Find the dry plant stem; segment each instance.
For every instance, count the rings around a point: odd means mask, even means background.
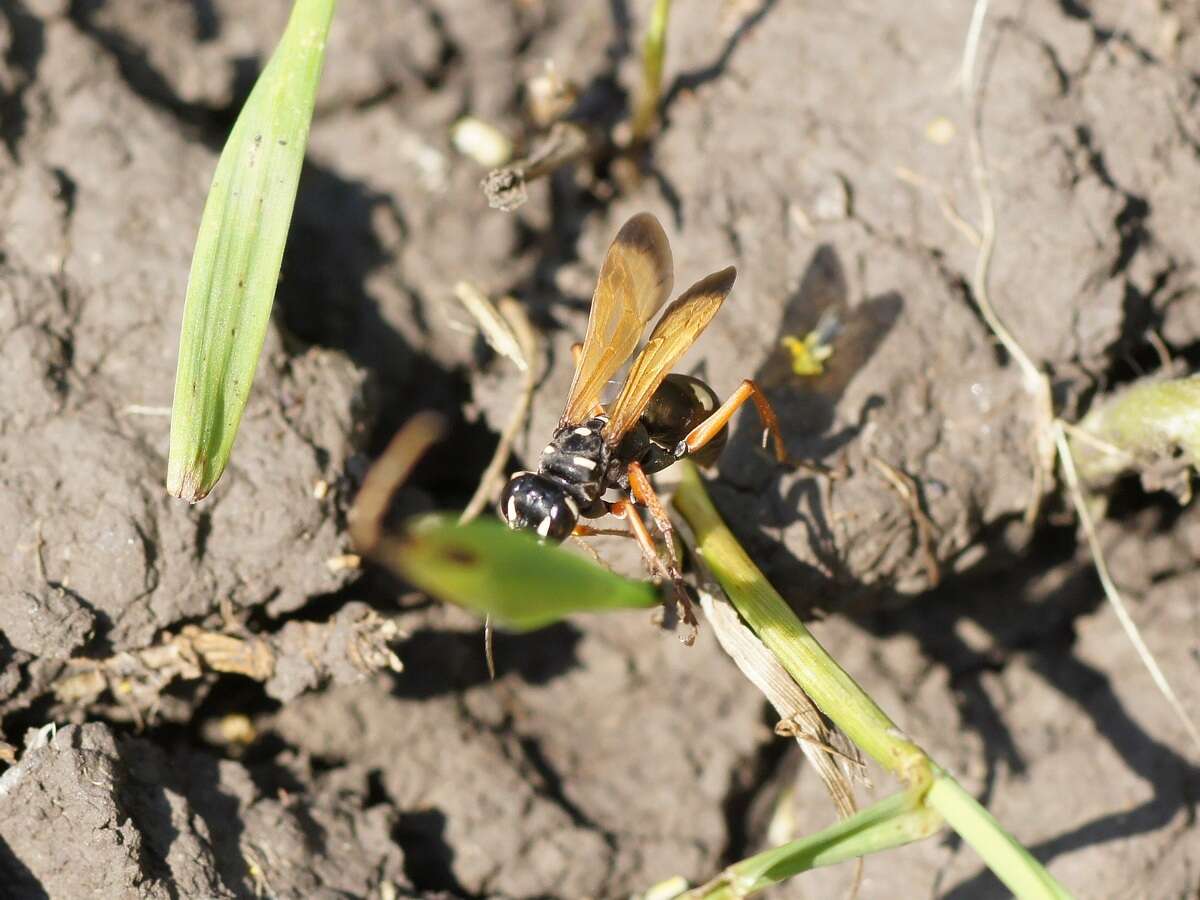
[[[1066,897],[1066,892],[1032,856],[1006,832],[957,782],[901,731],[879,707],[829,655],[760,572],[719,517],[708,496],[695,466],[685,461],[680,464],[681,478],[673,503],[695,533],[697,551],[715,575],[739,613],[809,697],[860,748],[904,781],[916,799],[939,814],[976,849],[996,875],[1019,897]]]
[[[903,166],[897,166],[894,173],[900,180],[919,188],[929,190],[936,198],[942,214],[954,227],[958,229],[972,246],[979,247],[981,243],[981,238],[976,228],[964,218],[953,203],[947,190],[929,179]]]
[[[659,102],[661,97],[663,64],[666,46],[666,30],[669,19],[671,0],[655,0],[643,45],[643,77],[641,90],[632,122],[632,141],[635,146],[646,142],[657,124]]]
[[[522,304],[510,297],[502,298],[499,305],[499,321],[493,319],[486,313],[496,311],[480,292],[474,304],[464,301],[488,334],[492,334],[488,341],[500,352],[498,346],[511,346],[514,352],[506,353],[523,373],[521,393],[497,445],[496,449],[473,495],[460,517],[460,524],[474,519],[495,496],[502,483],[503,469],[517,434],[527,418],[537,380],[535,362],[539,353],[539,342],[536,330],[529,321]],[[494,655],[494,629],[490,616],[485,616],[484,625],[485,658],[490,678],[494,681],[496,674]],[[464,293],[458,292],[461,301]]]
[[[1054,412],[1049,381],[1036,366],[1000,318],[992,304],[989,290],[990,270],[996,242],[996,215],[981,134],[981,111],[978,101],[979,86],[975,82],[975,68],[982,32],[988,9],[988,0],[976,0],[965,44],[961,70],[961,88],[968,117],[968,142],[972,174],[981,209],[978,250],[970,284],[980,313],[985,322],[1020,368],[1035,405],[1034,451],[1035,478],[1032,498],[1025,514],[1028,525],[1036,520],[1053,468],[1054,445],[1052,431]]]
[[[597,153],[604,144],[596,135],[578,123],[563,121],[555,124],[545,138],[528,157],[492,171],[482,180],[481,185],[490,206],[506,212],[514,211],[528,200],[527,185],[537,179],[548,175],[559,168],[580,159]]]
[[[930,587],[935,587],[940,583],[941,573],[935,551],[937,543],[936,527],[921,505],[919,492],[916,483],[913,479],[879,457],[871,456],[870,461],[881,475],[895,491],[908,510],[916,528],[918,545],[926,571],[927,580]]]
[[[490,207],[507,212],[515,211],[528,200],[528,184],[580,159],[602,157],[630,149],[621,135],[608,136],[575,121],[560,120],[553,125],[547,135],[525,158],[489,172],[480,184]],[[647,142],[657,124],[661,92],[666,30],[671,4],[670,0],[655,0],[643,44],[643,73],[642,84],[629,129],[629,143],[636,147]]]
[[[455,295],[475,320],[486,341],[496,353],[509,359],[523,372],[528,368],[531,357],[524,353],[513,328],[498,309],[477,286],[469,282],[462,281],[457,283],[454,288]]]
[[[701,606],[720,645],[743,673],[764,695],[781,718],[775,732],[795,737],[802,751],[824,782],[840,815],[845,819],[858,809],[853,794],[853,780],[866,781],[865,765],[853,745],[832,746],[838,737],[825,723],[812,700],[803,692],[777,659],[742,621],[722,590],[697,554],[695,537],[686,521],[677,515],[672,517],[675,528],[693,556]]]
[[[989,271],[996,238],[996,222],[989,175],[982,146],[980,114],[974,77],[974,69],[989,0],[977,0],[965,44],[961,75],[963,96],[970,118],[969,143],[973,174],[981,207],[983,222],[980,231],[981,240],[972,282],[976,302],[986,323],[1021,368],[1035,401],[1037,417],[1034,428],[1035,460],[1034,497],[1025,517],[1030,524],[1035,519],[1053,469],[1054,456],[1058,454],[1065,476],[1076,478],[1076,486],[1071,491],[1072,499],[1088,537],[1094,564],[1101,579],[1106,595],[1126,633],[1161,692],[1200,747],[1200,733],[1181,705],[1146,646],[1134,621],[1129,617],[1120,594],[1109,576],[1102,549],[1094,536],[1094,530],[1082,491],[1078,486],[1078,476],[1062,422],[1055,416],[1049,381],[1038,369],[994,311],[988,290]]]
[[[1031,392],[1045,391],[1047,405],[1049,409],[1049,386],[1044,376],[1028,356],[996,312],[991,302],[989,288],[990,270],[996,242],[996,218],[988,168],[981,138],[981,111],[978,106],[973,70],[979,38],[988,5],[988,0],[978,0],[973,14],[962,71],[962,88],[969,115],[969,149],[972,165],[972,172],[980,202],[982,223],[979,231],[979,249],[972,277],[972,286],[980,312],[986,323],[1020,367]]]
[[[431,412],[421,412],[411,418],[392,439],[381,457],[369,470],[349,514],[349,530],[352,541],[365,555],[371,555],[379,548],[384,536],[382,528],[384,516],[393,493],[408,476],[417,462],[432,444],[444,434],[445,426],[442,416]]]
[[[522,305],[514,299],[506,297],[500,301],[500,311],[509,325],[524,362],[519,365],[523,374],[521,391],[498,441],[496,449],[473,495],[461,515],[460,521],[468,522],[474,519],[497,494],[502,483],[504,465],[511,452],[513,443],[527,418],[538,375],[535,362],[539,353],[539,340],[535,329],[529,321]]]
[[[1056,425],[1055,439],[1062,466],[1064,478],[1090,548],[1097,573],[1106,596],[1128,637],[1159,690],[1183,724],[1196,746],[1200,750],[1200,730],[1178,698],[1142,637],[1136,624],[1130,615],[1123,598],[1110,575],[1081,484],[1065,429]]]

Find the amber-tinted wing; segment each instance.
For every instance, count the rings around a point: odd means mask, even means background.
[[[672,256],[667,238],[657,219],[649,213],[641,213],[630,219],[619,231],[609,248],[602,266],[593,298],[587,330],[580,358],[560,425],[580,423],[588,418],[604,387],[635,350],[646,325],[669,296],[673,283]]]
[[[608,409],[610,421],[604,432],[605,440],[611,445],[617,444],[627,431],[635,425],[656,390],[674,366],[709,323],[732,288],[737,270],[731,266],[700,280],[668,307],[653,331],[646,345],[635,361],[618,396]]]

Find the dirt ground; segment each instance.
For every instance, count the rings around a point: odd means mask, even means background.
[[[560,412],[600,257],[617,226],[642,208],[659,215],[672,239],[678,286],[733,262],[740,276],[725,308],[685,363],[725,394],[751,374],[768,384],[793,454],[845,469],[837,481],[777,470],[757,450],[753,413],[740,417],[711,489],[730,526],[848,671],[1079,897],[1187,897],[1200,895],[1200,761],[1107,608],[1066,505],[1052,500],[1036,528],[1022,524],[1033,489],[1030,395],[983,323],[970,287],[980,215],[959,74],[971,3],[680,2],[670,27],[662,130],[637,185],[583,164],[531,185],[529,202],[513,214],[489,209],[478,184],[485,169],[451,149],[450,126],[468,112],[526,139],[520,86],[551,59],[600,122],[626,115],[648,2],[602,0],[354,0],[337,10],[271,332],[230,470],[209,499],[189,509],[163,490],[177,338],[195,228],[222,141],[288,15],[286,0],[0,0],[0,728],[13,764],[0,777],[0,895],[7,897],[624,897],[676,874],[698,882],[767,844],[786,811],[803,834],[835,820],[824,789],[707,630],[690,650],[634,612],[497,637],[498,680],[488,682],[478,624],[375,571],[337,563],[350,550],[344,515],[369,459],[414,411],[442,410],[454,429],[403,492],[404,508],[460,508],[474,489],[519,391],[520,374],[487,352],[451,289],[461,279],[521,299],[546,340],[545,370],[511,467],[535,458]],[[1191,6],[1166,0],[1036,3],[996,0],[980,45],[981,120],[998,230],[991,293],[1019,341],[1050,375],[1065,415],[1161,364],[1155,343],[1182,365],[1200,365],[1194,224],[1200,220],[1200,25]],[[1194,715],[1200,714],[1200,514],[1120,482],[1100,535],[1148,643]],[[861,898],[1006,896],[971,849],[946,836],[869,859]],[[808,332],[829,307],[846,323],[824,375],[804,380],[782,374],[780,336]],[[844,866],[796,879],[775,897],[844,897],[852,872]],[[216,650],[274,660],[260,678],[212,671]],[[932,525],[926,534],[875,459],[910,477]],[[895,789],[880,771],[863,804]]]

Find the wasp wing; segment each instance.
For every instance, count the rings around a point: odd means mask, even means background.
[[[609,247],[601,269],[593,298],[585,340],[560,425],[579,424],[590,416],[605,386],[635,350],[646,325],[670,295],[673,283],[672,256],[667,238],[658,220],[650,213],[641,213],[630,219],[620,230]]]
[[[618,443],[627,431],[635,425],[662,381],[710,322],[732,288],[737,270],[731,266],[699,281],[668,306],[633,365],[619,394],[608,410],[610,421],[604,432],[606,441],[611,445]]]

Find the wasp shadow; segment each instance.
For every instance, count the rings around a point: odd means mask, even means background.
[[[419,700],[456,693],[491,681],[485,660],[482,629],[465,631],[436,628],[420,628],[396,647],[397,653],[405,661],[405,671],[394,679],[393,696]],[[561,622],[528,634],[497,631],[494,636],[494,656],[498,679],[513,674],[532,685],[544,684],[579,665],[576,649],[583,635],[573,624]]]
[[[872,410],[883,402],[877,397],[868,398],[852,421],[834,430],[839,404],[848,386],[878,350],[903,311],[903,299],[897,292],[887,292],[851,305],[845,270],[835,248],[825,243],[815,250],[796,289],[784,303],[771,349],[752,377],[766,394],[776,413],[792,459],[836,468],[839,452],[860,432]],[[781,480],[781,470],[771,455],[762,449],[762,423],[754,409],[745,408],[735,417],[728,447],[719,462],[720,480],[713,485],[714,498],[736,532],[748,538],[749,550],[779,583],[789,585],[794,598],[805,597],[808,604],[828,591],[828,578],[811,565],[798,559],[775,537],[764,533],[802,522],[815,557],[836,569],[836,555],[819,477]],[[826,337],[804,350],[806,336],[824,333]],[[833,353],[822,361],[818,348],[824,342]],[[800,362],[810,363],[810,374],[796,374]]]
[[[793,458],[824,463],[860,433],[863,416],[860,412],[859,421],[831,433],[838,407],[847,387],[878,350],[902,312],[904,302],[898,293],[890,292],[867,298],[851,307],[845,270],[833,246],[824,243],[815,250],[798,286],[784,304],[772,348],[752,377],[770,398]],[[762,454],[750,454],[751,446],[744,444],[728,458],[731,470],[745,471],[750,458],[762,459]],[[833,351],[825,360],[819,359],[819,349],[800,350],[807,336],[825,333],[816,343]],[[817,371],[799,369],[803,364],[814,365]],[[773,474],[768,470],[760,470],[759,478]],[[747,426],[745,414],[738,424]]]

